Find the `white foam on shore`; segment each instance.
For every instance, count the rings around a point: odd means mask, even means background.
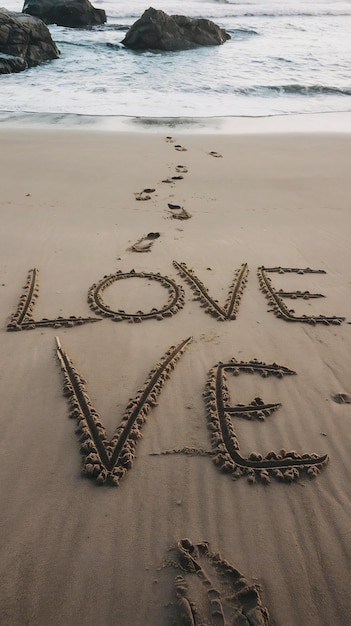
[[[159,128],[173,128],[180,132],[202,133],[229,134],[260,134],[283,133],[351,133],[351,112],[333,113],[296,114],[267,116],[263,117],[223,117],[184,119],[159,120],[140,118],[129,119],[128,123],[129,128],[135,127],[139,130],[155,130]]]
[[[71,114],[54,114],[22,113],[2,112],[0,116],[0,128],[21,128],[42,130],[55,128],[81,130],[93,130],[111,132],[115,131],[124,132],[163,133],[169,131],[186,134],[234,134],[311,133],[351,133],[351,112],[276,115],[263,117],[221,117],[199,118],[163,118],[112,116],[94,116]]]

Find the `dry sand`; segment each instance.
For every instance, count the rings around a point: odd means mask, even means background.
[[[321,133],[240,135],[188,134],[147,133],[12,129],[0,130],[1,244],[0,284],[1,356],[0,367],[1,481],[0,524],[1,547],[0,622],[3,626],[132,626],[151,626],[255,623],[239,621],[240,607],[249,603],[259,623],[269,623],[254,592],[237,594],[243,580],[226,564],[212,558],[216,551],[252,585],[261,585],[260,598],[275,626],[345,626],[351,622],[350,560],[351,456],[351,351],[349,313],[351,303],[350,194],[351,135]],[[260,365],[240,366],[231,360],[280,364],[298,375],[260,377]],[[101,321],[79,325],[31,324],[44,318],[94,317],[101,312]],[[347,318],[340,324],[309,323],[303,315]],[[259,268],[317,268],[325,273],[267,272]],[[275,291],[324,293],[325,298],[288,298]],[[63,396],[64,378],[55,349],[58,335],[69,382]],[[110,316],[123,310],[134,319],[115,322]],[[159,453],[193,448],[193,455]],[[68,419],[70,394],[71,398],[77,419]],[[193,341],[176,355],[177,347],[190,336]],[[209,543],[209,548],[192,549],[186,538],[195,544]],[[76,373],[86,380],[87,400]],[[17,324],[18,332],[7,332],[7,324]],[[93,479],[81,475],[82,462]],[[78,450],[81,432],[87,449]],[[137,400],[126,412],[130,397]],[[99,426],[91,406],[100,414]],[[235,414],[227,409],[242,404]],[[176,345],[167,362],[166,352]],[[170,282],[151,275],[159,273]]]

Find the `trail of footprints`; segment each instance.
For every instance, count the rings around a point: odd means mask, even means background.
[[[170,211],[170,219],[186,220],[192,217],[190,213],[182,206],[168,203],[168,208]],[[188,173],[188,169],[185,165],[179,164],[175,168],[175,175],[169,177],[162,180],[162,183],[166,183],[174,185],[177,181],[184,179],[184,174]],[[136,192],[135,195],[136,200],[141,201],[146,201],[151,199],[151,194],[155,192],[156,188],[147,188],[140,192]],[[151,245],[148,246],[144,237],[133,245],[131,249],[138,252],[145,252],[151,250]],[[179,144],[174,145],[175,150],[185,152],[188,150]],[[172,137],[167,137],[166,141],[170,143],[175,143]]]
[[[86,388],[86,383],[61,345],[60,341],[56,337],[57,349],[57,355],[64,376],[63,393],[67,397],[70,407],[69,416],[77,420],[78,424],[76,431],[79,435],[80,449],[82,457],[82,474],[93,479],[100,485],[104,484],[119,485],[120,481],[126,473],[133,465],[135,457],[137,442],[142,436],[141,430],[149,412],[157,404],[157,400],[163,387],[171,372],[191,341],[190,337],[175,346],[171,346],[154,368],[150,372],[143,386],[128,403],[119,426],[110,440],[100,418],[89,397]]]
[[[183,221],[191,218],[192,216],[190,212],[184,207],[178,204],[168,203],[169,214],[169,218]],[[154,242],[149,240],[147,235],[134,242],[130,249],[135,252],[149,252],[151,249]],[[184,179],[184,174],[188,173],[188,169],[185,165],[179,164],[175,167],[176,174],[162,180],[162,183],[165,183],[173,185],[178,181]],[[151,187],[143,189],[141,192],[135,192],[135,199],[138,201],[149,201],[156,189]],[[186,152],[187,148],[175,143],[175,140],[170,136],[166,136],[166,142],[173,144],[176,151],[181,152]],[[214,151],[207,153],[213,157],[222,157],[222,155]]]
[[[267,610],[262,604],[259,586],[250,582],[226,560],[222,558],[220,554],[212,552],[207,541],[196,545],[186,538],[180,540],[172,551],[174,559],[166,561],[165,565],[171,566],[182,571],[175,577],[176,621],[173,622],[174,626],[224,626],[228,624],[235,626],[251,625],[260,626],[269,626],[271,622]]]
[[[183,206],[175,204],[168,203],[168,208],[170,212],[170,218],[180,220],[189,220],[192,216]],[[184,179],[183,173],[184,174],[188,173],[188,168],[183,165],[179,164],[175,166],[176,175],[167,178],[162,180],[162,183],[169,183],[171,184],[177,181]],[[183,152],[188,150],[179,144],[174,144],[175,150]],[[171,137],[167,137],[165,140],[171,143],[174,143],[174,141]]]

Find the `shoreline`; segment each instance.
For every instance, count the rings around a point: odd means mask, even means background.
[[[55,113],[7,112],[3,110],[0,114],[0,128],[45,129],[55,127],[76,130],[89,131],[154,133],[171,130],[180,134],[231,134],[236,135],[282,133],[334,133],[351,134],[351,112],[337,112],[286,114],[281,114],[266,116],[240,116],[187,118],[171,117],[154,118],[146,117],[112,116],[94,116],[82,114]]]

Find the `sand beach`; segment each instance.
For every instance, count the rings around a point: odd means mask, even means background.
[[[33,128],[4,124],[0,127],[0,338],[0,475],[0,623],[4,626],[157,626],[270,624],[276,626],[345,626],[351,622],[350,560],[351,468],[351,325],[350,169],[351,133],[327,131],[328,123],[312,131],[307,123],[296,133],[280,120],[254,132],[220,132],[175,128],[129,129]]]

